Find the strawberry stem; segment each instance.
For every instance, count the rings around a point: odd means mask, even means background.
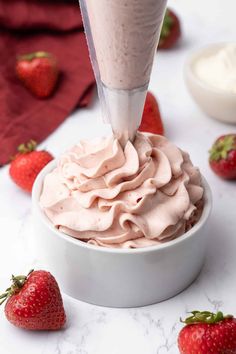
[[[20,144],[18,147],[18,152],[24,154],[24,153],[28,153],[34,151],[36,149],[37,143],[33,140],[31,139],[28,143],[24,144]]]
[[[230,151],[236,149],[236,140],[235,135],[228,135],[222,138],[217,141],[216,141],[212,148],[211,148],[209,152],[210,154],[210,161],[218,161],[222,159],[226,159]]]
[[[0,295],[0,299],[3,299],[0,301],[0,305],[1,305],[10,297],[15,294],[17,294],[24,285],[27,280],[29,276],[34,270],[30,270],[30,271],[27,276],[22,275],[16,276],[12,275],[11,282],[12,280],[12,284],[11,287],[7,288],[5,292],[4,293]]]
[[[164,17],[164,18],[162,27],[161,32],[160,38],[163,39],[169,36],[171,29],[173,25],[173,20],[171,16],[170,15],[168,10],[167,9]]]
[[[17,59],[19,61],[23,60],[30,61],[31,61],[36,58],[46,58],[51,56],[51,54],[47,52],[41,51],[37,51],[39,52],[35,52],[22,55],[18,56]]]
[[[6,297],[1,301],[0,302],[0,306],[6,301],[7,297]]]
[[[187,325],[192,324],[203,323],[210,324],[214,324],[228,318],[232,318],[234,316],[230,315],[224,316],[222,312],[220,311],[216,312],[218,313],[214,313],[207,311],[199,312],[201,311],[193,311],[189,313],[193,314],[184,320],[180,319],[181,322],[187,324]]]

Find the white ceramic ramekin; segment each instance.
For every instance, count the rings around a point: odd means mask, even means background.
[[[39,200],[44,176],[55,167],[55,161],[51,161],[41,172],[36,179],[32,194],[34,231],[34,246],[37,257],[47,270],[51,271],[57,279],[62,290],[67,294],[77,299],[94,304],[112,307],[133,307],[151,304],[167,299],[179,293],[193,281],[201,270],[205,254],[207,235],[204,227],[209,216],[212,202],[210,189],[207,183],[203,178],[205,190],[205,205],[200,221],[189,231],[177,239],[161,245],[138,249],[110,249],[87,244],[64,234],[55,229],[39,207]]]
[[[184,76],[187,87],[191,95],[202,111],[211,117],[224,122],[232,123],[236,123],[236,94],[215,88],[208,85],[199,78],[198,77],[194,70],[195,63],[200,57],[204,56],[208,56],[213,54],[226,45],[226,43],[222,43],[218,44],[213,44],[206,47],[200,49],[191,54],[186,63],[184,69]]]

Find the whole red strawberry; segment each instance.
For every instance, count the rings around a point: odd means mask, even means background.
[[[163,49],[168,49],[175,45],[176,41],[177,42],[181,35],[181,29],[180,22],[177,16],[172,10],[168,9],[167,8],[164,18],[163,24],[162,26],[158,48]]]
[[[16,72],[18,77],[29,90],[36,96],[40,98],[46,98],[50,96],[53,92],[57,82],[59,73],[57,61],[55,57],[51,54],[46,52],[36,52],[34,53],[26,54],[18,57],[16,65]]]
[[[197,311],[193,311],[191,316],[187,318],[184,322],[186,325],[179,334],[178,339],[178,346],[181,354],[236,354],[236,320],[232,315],[224,316],[222,312],[219,312],[215,314],[207,311],[201,312]]]
[[[45,151],[35,151],[36,146],[36,142],[32,140],[26,145],[23,144],[18,147],[18,153],[14,158],[10,165],[9,173],[14,182],[20,187],[27,192],[31,192],[33,184],[38,174],[46,164],[47,164],[54,158],[49,152]]]
[[[36,271],[32,271],[26,276],[12,276],[12,286],[6,290],[4,294],[0,296],[3,299],[0,304],[1,304],[8,298],[5,308],[5,315],[9,322],[18,327],[30,330],[56,330],[62,328],[66,321],[66,317],[60,292],[58,285],[54,277],[49,272],[41,270]]]
[[[162,135],[164,134],[164,129],[157,101],[153,94],[149,92],[148,91],[145,104],[141,123],[139,127],[139,131],[149,132],[152,133]]]
[[[218,138],[213,145],[210,151],[209,162],[210,166],[215,173],[219,176],[225,179],[236,179],[236,134],[227,134],[229,135],[224,135]]]

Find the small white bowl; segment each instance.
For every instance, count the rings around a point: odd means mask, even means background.
[[[236,94],[215,88],[210,86],[198,77],[194,70],[194,66],[196,62],[200,57],[204,56],[208,56],[213,54],[226,45],[226,43],[222,43],[218,44],[214,44],[200,49],[191,54],[186,63],[184,69],[184,76],[187,87],[190,93],[195,101],[199,106],[203,112],[204,112],[209,116],[223,122],[232,123],[236,123]]]
[[[56,162],[52,161],[39,174],[34,185],[32,195],[34,232],[34,246],[36,255],[41,261],[45,268],[53,273],[57,279],[63,291],[74,298],[93,304],[112,307],[132,307],[148,305],[165,300],[177,294],[187,287],[196,277],[200,271],[203,263],[205,253],[207,236],[204,227],[209,216],[212,204],[210,188],[203,177],[203,182],[205,190],[204,199],[204,210],[198,223],[189,231],[179,238],[161,245],[138,249],[112,249],[91,245],[61,233],[52,225],[39,206],[39,197],[41,193],[42,185],[45,175],[55,167]]]

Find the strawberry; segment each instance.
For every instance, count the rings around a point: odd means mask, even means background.
[[[193,311],[191,316],[182,322],[186,323],[186,325],[180,332],[178,338],[178,346],[181,354],[236,354],[236,320],[232,315],[224,316],[222,312],[219,312],[215,314],[207,311],[201,312],[197,311]]]
[[[18,152],[14,158],[10,165],[9,173],[13,181],[20,187],[27,192],[31,192],[33,184],[38,174],[46,164],[50,162],[54,158],[49,152],[45,151],[35,151],[36,146],[36,142],[32,140],[27,144],[21,144],[18,148]]]
[[[27,276],[12,276],[12,286],[6,290],[6,292],[0,296],[2,300],[0,304],[7,300],[5,307],[5,315],[9,322],[18,327],[30,330],[56,330],[62,328],[66,321],[66,317],[60,292],[58,285],[54,277],[49,272],[41,270],[35,271],[32,270]]]
[[[213,145],[210,151],[209,162],[210,166],[215,173],[219,176],[225,179],[236,179],[236,134],[227,134],[229,135],[224,135],[218,138]]]
[[[23,83],[36,97],[41,98],[46,98],[50,96],[54,90],[58,79],[58,72],[59,74],[58,65],[56,59],[52,54],[45,52],[36,52],[34,53],[26,54],[18,57],[16,65],[16,73],[18,77]]]
[[[172,10],[168,9],[167,9],[165,14],[163,23],[161,31],[159,43],[158,48],[163,49],[168,49],[175,45],[176,41],[177,42],[181,35],[181,27],[180,22],[177,16]]]
[[[157,101],[156,99],[151,92],[148,92],[147,95],[145,104],[141,123],[139,127],[140,132],[141,131],[148,132],[156,134],[163,135],[164,133],[164,129]]]

